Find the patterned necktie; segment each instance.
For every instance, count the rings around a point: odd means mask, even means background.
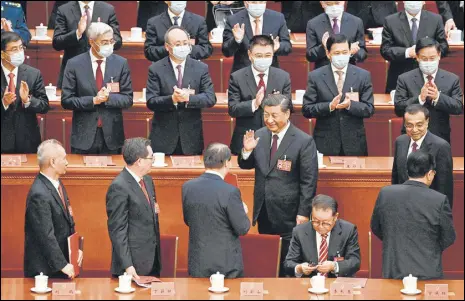
[[[260,20],[258,19],[256,19],[254,20],[255,24],[255,34],[253,35],[261,35],[260,28]]]
[[[274,134],[272,138],[273,140],[270,153],[270,165],[271,163],[271,162],[274,156],[277,151],[278,147],[277,145],[278,139],[278,135],[276,134]]]
[[[87,5],[84,6],[85,12],[85,14],[87,17],[86,27],[88,28],[91,22],[90,7]]]
[[[417,150],[418,145],[417,144],[416,142],[413,142],[412,147],[412,152],[416,152]]]
[[[343,85],[344,84],[343,80],[343,76],[344,72],[342,71],[335,71],[338,76],[337,86],[338,92],[338,93],[342,93]]]
[[[321,235],[321,243],[320,245],[318,263],[320,264],[324,263],[327,259],[328,251],[328,247],[326,239],[327,238],[327,234],[325,235]],[[325,276],[328,274],[326,273],[322,275]]]
[[[428,75],[427,78],[428,85],[432,86],[434,84],[432,83],[433,77],[430,75]],[[432,98],[428,96],[427,98],[426,96],[426,103],[430,105],[432,104]]]
[[[257,92],[263,87],[265,91],[266,89],[266,88],[263,78],[265,74],[264,73],[261,73],[257,75],[260,77],[259,83],[257,87]]]
[[[335,34],[339,34],[340,32],[339,26],[338,24],[338,20],[339,19],[335,18],[333,20],[334,23],[333,24],[332,30],[333,28],[333,33]]]
[[[65,209],[66,211],[67,209],[66,203],[65,201],[64,194],[61,184],[59,184],[58,188],[60,197],[63,205]]]
[[[417,20],[416,18],[412,18],[412,30],[411,28],[413,43],[416,44],[417,38],[418,29]]]
[[[148,193],[147,189],[146,188],[145,183],[142,178],[139,182],[139,183],[148,203],[149,203],[149,207],[151,207],[150,199]]]
[[[103,60],[98,60],[96,61],[98,65],[96,71],[96,86],[98,91],[102,88],[104,84],[103,79],[103,73],[101,67]],[[99,127],[102,127],[103,123],[99,113],[98,122],[97,126]]]
[[[175,16],[173,17],[174,23],[173,25],[178,26],[179,26],[178,21],[178,19],[181,17],[177,16]]]
[[[10,73],[8,74],[9,78],[8,91],[15,94],[16,92],[15,93],[15,88],[14,77],[15,77],[14,73]]]
[[[182,74],[182,70],[181,72],[182,67],[181,65],[177,65],[176,67],[178,71],[177,87],[180,89],[182,88],[182,83],[183,79]]]

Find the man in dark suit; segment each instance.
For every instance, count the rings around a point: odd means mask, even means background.
[[[324,12],[324,11],[319,1],[274,1],[277,2],[281,2],[281,11],[285,18],[287,26],[289,30],[294,33],[305,33],[308,21],[319,15]]]
[[[219,143],[212,143],[205,149],[203,158],[206,171],[199,177],[183,184],[182,195],[184,222],[189,228],[189,236],[188,273],[190,277],[209,277],[217,272],[224,274],[226,278],[232,278],[243,277],[243,268],[242,250],[239,236],[246,235],[250,227],[250,222],[247,216],[247,206],[242,202],[240,190],[224,181],[230,167],[231,153],[227,146]]]
[[[68,163],[65,150],[58,141],[51,139],[42,142],[38,148],[37,155],[40,172],[35,179],[28,194],[26,202],[25,225],[24,266],[24,277],[33,277],[42,273],[50,277],[64,278],[65,277],[74,278],[75,272],[82,264],[83,252],[79,249],[78,266],[73,266],[69,261],[68,242],[67,238],[75,232],[74,214],[65,188],[59,178],[65,174]]]
[[[371,228],[374,234],[383,241],[383,278],[389,278],[400,279],[411,274],[422,280],[428,279],[443,278],[442,252],[454,243],[456,238],[449,201],[445,195],[428,188],[432,183],[435,176],[435,161],[434,156],[426,151],[420,150],[409,155],[407,162],[407,167],[409,179],[402,184],[383,187],[380,191],[375,205],[371,220]]]
[[[395,111],[397,116],[403,117],[407,106],[411,104],[420,104],[429,109],[430,116],[429,131],[450,143],[450,134],[451,130],[449,120],[449,114],[458,115],[463,113],[463,96],[460,84],[460,78],[456,75],[445,70],[439,69],[440,55],[440,46],[438,42],[433,39],[427,37],[419,40],[416,46],[416,55],[420,67],[399,76],[395,96]],[[405,133],[405,128],[403,128],[401,133]]]
[[[90,51],[77,56],[69,61],[66,67],[64,76],[61,103],[64,109],[73,110],[73,119],[71,139],[72,152],[80,154],[119,154],[124,141],[124,133],[122,109],[127,109],[133,105],[133,93],[130,72],[127,60],[113,53],[113,32],[110,26],[101,22],[90,24],[88,31],[88,36],[91,47]]]
[[[347,39],[350,44],[350,53],[351,57],[350,64],[356,64],[356,62],[363,62],[367,56],[367,51],[365,43],[364,30],[363,23],[361,19],[348,13],[344,12],[344,1],[320,1],[326,12],[310,20],[307,25],[306,36],[306,55],[308,62],[315,62],[315,69],[329,64],[330,62],[327,56],[326,44],[328,39],[331,34],[343,34]]]
[[[1,1],[1,33],[2,35],[7,32],[14,32],[20,35],[25,45],[27,45],[31,39],[31,33],[30,33],[26,23],[25,13],[21,7],[21,4],[9,1]]]
[[[432,154],[436,162],[436,175],[431,185],[431,189],[438,191],[447,196],[452,209],[453,197],[453,163],[450,144],[441,138],[433,134],[428,131],[430,115],[428,109],[418,104],[414,104],[407,107],[404,116],[404,122],[407,134],[402,135],[397,138],[395,144],[395,149],[393,166],[392,171],[392,184],[401,184],[408,180],[407,159],[410,154],[420,149],[424,150]]]
[[[242,148],[243,136],[247,130],[258,130],[264,126],[263,117],[263,109],[261,104],[265,96],[274,93],[279,93],[291,99],[291,83],[289,74],[281,69],[270,67],[272,63],[274,42],[269,36],[263,35],[259,35],[253,37],[250,43],[249,58],[252,62],[251,66],[243,68],[231,74],[228,91],[228,112],[231,117],[236,118],[235,127],[231,142],[231,150],[233,154],[239,154]]]
[[[119,28],[119,24],[116,18],[114,7],[106,2],[100,1],[71,1],[58,8],[57,16],[55,22],[55,29],[52,44],[54,49],[58,51],[64,51],[57,87],[61,89],[64,72],[68,60],[78,55],[89,51],[90,45],[86,31],[92,22],[102,22],[107,24],[113,28],[113,38],[115,42],[114,49],[117,50],[122,47],[122,40]]]
[[[151,18],[159,15],[166,11],[168,7],[165,1],[139,1],[138,4],[137,23],[137,27],[138,27],[142,28],[142,32],[147,30],[147,24],[149,19]]]
[[[147,107],[154,112],[150,137],[154,151],[177,155],[200,155],[204,147],[201,109],[215,106],[216,98],[207,65],[203,63],[188,57],[191,47],[187,31],[180,26],[172,26],[166,33],[165,46],[170,55],[151,65],[147,83]]]
[[[365,30],[369,28],[375,28],[382,27],[384,23],[384,19],[388,16],[397,12],[397,6],[395,1],[347,1],[347,12],[361,19],[364,25]]]
[[[228,17],[225,26],[223,33],[223,37],[222,52],[224,56],[229,57],[234,56],[234,60],[231,73],[243,68],[252,65],[247,53],[250,46],[250,40],[256,35],[266,35],[271,36],[274,40],[274,46],[273,67],[279,67],[277,56],[281,56],[288,55],[292,50],[289,33],[283,14],[272,10],[266,9],[266,1],[244,1],[246,9]]]
[[[306,276],[311,277],[319,273],[331,278],[340,277],[351,277],[360,269],[360,249],[358,241],[358,233],[357,228],[354,224],[338,218],[339,214],[337,211],[338,205],[336,201],[332,197],[320,194],[315,197],[312,202],[312,215],[311,222],[296,226],[293,230],[292,238],[288,253],[284,264],[288,275],[299,277]]]
[[[38,126],[36,114],[43,114],[47,113],[49,106],[48,99],[46,95],[43,80],[40,71],[34,68],[24,64],[24,47],[20,36],[13,32],[6,32],[1,34],[1,93],[2,97],[1,114],[1,153],[35,153],[41,141],[40,131]]]
[[[349,40],[343,35],[330,35],[327,41],[328,56],[332,63],[309,73],[307,89],[303,100],[302,113],[307,118],[317,118],[314,134],[317,150],[325,155],[367,156],[368,152],[364,124],[364,118],[370,118],[374,113],[374,102],[372,85],[370,73],[363,69],[349,64],[350,48]]]
[[[437,6],[439,13],[442,17],[445,24],[445,32],[448,37],[450,30],[454,29],[458,29],[462,30],[462,39],[463,41],[464,19],[464,1],[436,1]]]
[[[311,203],[316,191],[318,175],[317,150],[312,137],[295,127],[289,122],[291,104],[291,100],[283,95],[274,94],[267,96],[263,102],[265,127],[257,131],[247,131],[244,137],[243,148],[238,158],[239,166],[243,169],[255,169],[253,225],[258,222],[258,230],[260,234],[274,234],[282,236],[281,263],[280,276],[285,275],[283,263],[288,250],[293,228],[298,224],[308,222],[311,210]]]
[[[169,55],[168,51],[165,47],[166,39],[165,35],[168,29],[174,25],[183,27],[188,33],[188,39],[195,39],[195,45],[193,42],[190,58],[198,60],[205,59],[211,56],[213,48],[209,41],[208,31],[204,17],[192,13],[185,10],[186,1],[168,1],[169,7],[165,12],[157,16],[150,18],[147,24],[146,40],[144,46],[144,53],[146,58],[151,61],[156,62],[161,60]]]
[[[160,276],[161,267],[160,236],[159,223],[159,207],[156,200],[155,187],[152,178],[149,174],[153,160],[153,152],[148,139],[142,138],[132,138],[126,140],[123,147],[123,156],[126,166],[110,185],[106,197],[106,208],[108,219],[108,230],[112,245],[111,273],[115,276],[127,273],[138,281],[140,275]]]
[[[384,59],[390,62],[386,87],[386,93],[389,93],[396,88],[396,83],[399,75],[419,67],[418,66],[415,49],[417,42],[424,37],[429,37],[434,39],[439,42],[441,51],[441,57],[445,57],[448,51],[448,46],[441,17],[437,14],[422,9],[424,1],[405,1],[405,10],[386,17],[382,35],[382,42],[380,52]]]

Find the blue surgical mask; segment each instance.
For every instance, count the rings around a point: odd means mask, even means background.
[[[10,59],[9,61],[13,66],[18,67],[24,63],[25,57],[24,50],[9,55]]]
[[[266,4],[257,4],[249,3],[247,8],[248,12],[252,17],[256,18],[260,18],[264,13],[266,9]]]
[[[434,60],[436,61],[419,61],[419,67],[422,72],[423,73],[427,75],[431,75],[435,73],[438,69],[439,64],[439,60]]]
[[[189,45],[185,45],[181,46],[174,46],[173,49],[173,54],[176,59],[184,61],[190,53],[191,51],[191,46]]]
[[[421,1],[405,1],[404,6],[406,11],[411,15],[416,16],[421,10],[423,6],[423,2]]]
[[[256,70],[260,72],[264,72],[269,69],[272,64],[273,59],[272,57],[270,58],[255,58],[253,61],[253,65]]]
[[[346,55],[335,55],[331,57],[331,59],[332,65],[338,69],[342,69],[346,67],[348,64],[350,60],[350,55],[348,54]]]
[[[170,9],[174,14],[178,15],[182,13],[185,10],[187,1],[171,1],[170,8]]]
[[[326,6],[325,11],[325,12],[331,20],[332,19],[339,17],[343,12],[344,10],[344,6],[342,5],[333,5],[331,6]]]
[[[112,56],[113,52],[114,48],[112,44],[108,44],[110,45],[99,45],[99,52],[98,52],[101,57],[108,58],[111,54]]]

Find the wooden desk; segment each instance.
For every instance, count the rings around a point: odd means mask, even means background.
[[[308,71],[313,70],[314,64],[306,61],[306,38],[304,33],[291,34],[292,52],[287,56],[279,56],[280,67],[290,73],[293,91],[306,88]],[[29,44],[26,54],[30,59],[25,62],[41,70],[45,83],[56,83],[60,68],[60,55],[64,53],[55,51],[52,46],[52,39],[45,41],[32,40]],[[132,82],[134,90],[139,91],[146,86],[148,71],[151,62],[144,57],[144,42],[130,42],[126,40],[130,35],[130,31],[122,31],[123,47],[115,53],[128,59],[131,71]],[[209,69],[216,92],[225,92],[228,87],[230,72],[234,57],[227,58],[223,56],[221,49],[221,43],[212,43],[214,49],[212,56],[203,61],[209,65]],[[372,45],[367,42],[368,58],[358,66],[371,72],[374,89],[374,93],[384,93],[387,76],[388,64],[380,54],[380,45]],[[459,46],[450,46],[448,56],[442,59],[440,67],[456,74],[461,77],[461,87],[464,88],[464,45]],[[53,38],[53,30],[48,30],[48,36]],[[35,29],[30,29],[32,35],[35,36]]]
[[[124,164],[121,156],[113,156],[113,162],[118,166],[112,167],[85,167],[81,155],[68,155],[69,164],[67,173],[62,179],[68,193],[75,214],[76,230],[86,238],[85,252],[84,275],[109,275],[111,256],[111,246],[108,234],[105,197],[109,184],[121,170]],[[320,170],[317,193],[330,195],[338,201],[340,217],[357,225],[362,258],[360,275],[368,276],[368,231],[370,231],[370,219],[380,188],[390,184],[391,178],[392,158],[384,157],[367,157],[365,170],[343,169],[341,165],[331,165],[327,157],[324,162],[328,167]],[[38,170],[35,155],[27,155],[28,162],[17,168],[1,168],[1,276],[10,275],[22,276],[23,270],[24,230],[25,199]],[[188,228],[184,224],[182,216],[181,189],[183,183],[203,173],[203,167],[177,169],[172,167],[170,160],[166,160],[170,165],[165,168],[153,168],[151,172],[156,188],[157,201],[161,204],[160,227],[162,234],[170,234],[179,236],[178,267],[178,276],[186,275],[187,263]],[[464,162],[463,158],[454,158],[454,206],[453,211],[455,228],[457,232],[457,240],[444,254],[444,267],[446,278],[463,279],[464,221],[463,215],[464,211]],[[237,174],[242,197],[249,208],[249,219],[252,215],[253,201],[254,170],[240,170],[234,157],[231,173]],[[256,226],[249,233],[257,233]],[[373,262],[379,267],[382,262]]]
[[[332,297],[328,293],[323,295],[317,295],[307,292],[311,286],[308,278],[301,279],[295,278],[263,278],[225,279],[225,286],[229,288],[229,292],[222,294],[215,294],[208,291],[210,284],[209,279],[178,278],[176,279],[162,279],[166,282],[174,282],[176,294],[172,297],[155,297],[151,299],[158,299],[191,300],[195,299],[204,300],[237,300],[242,299],[240,295],[240,282],[263,282],[264,290],[268,292],[263,296],[263,300],[314,300],[337,299]],[[368,279],[365,288],[355,290],[358,294],[354,296],[354,300],[374,300],[378,299],[391,300],[421,300],[425,298],[424,292],[425,284],[448,284],[450,295],[448,300],[464,300],[464,280],[449,280],[419,281],[417,285],[418,289],[422,290],[422,294],[415,296],[406,296],[400,293],[403,285],[401,280],[376,279]],[[114,290],[118,285],[117,279],[101,278],[78,278],[74,280],[61,280],[49,279],[49,288],[55,282],[75,282],[77,290],[82,291],[74,299],[91,300],[151,300],[150,289],[132,286],[136,288],[136,292],[129,294],[118,294]],[[8,300],[18,299],[27,300],[52,300],[52,294],[39,295],[31,292],[30,288],[34,286],[34,280],[21,278],[1,278],[2,287],[1,294],[1,300]],[[329,288],[334,279],[327,279],[324,287]],[[250,297],[242,297],[247,300],[255,299]],[[64,301],[70,298],[63,298]]]
[[[391,96],[384,94],[374,94],[375,114],[370,118],[365,120],[365,127],[367,136],[368,152],[369,156],[389,156],[389,119],[397,118],[394,112],[394,106],[389,103]],[[216,93],[217,103],[213,108],[202,110],[203,125],[205,146],[212,142],[220,142],[229,146],[236,119],[231,118],[228,113],[227,98],[226,93]],[[50,102],[51,109],[47,114],[41,115],[44,119],[44,139],[54,138],[60,141],[65,145],[68,152],[71,150],[70,143],[72,119],[72,111],[62,109],[59,98],[55,101]],[[126,138],[141,136],[148,137],[152,124],[153,112],[148,109],[145,102],[138,101],[142,96],[142,92],[134,92],[134,104],[129,110],[123,110],[125,134]],[[452,156],[464,156],[464,115],[452,115],[451,120],[452,136]],[[312,134],[311,124],[308,119],[304,118],[301,112],[302,104],[295,104],[295,111],[291,116],[292,123],[305,132]],[[393,137],[397,137],[401,133],[395,130]]]

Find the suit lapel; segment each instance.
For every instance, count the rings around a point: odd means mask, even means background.
[[[171,62],[171,61],[168,56],[165,60],[164,63],[164,67],[165,71],[164,74],[168,77],[167,79],[171,86],[172,87],[177,84],[175,72],[173,69]]]
[[[95,95],[96,95],[98,91],[97,89],[95,77],[93,71],[91,57],[89,52],[88,51],[86,56],[84,56],[84,61],[85,61],[82,67],[83,67],[83,73],[88,80],[88,81],[92,88]]]
[[[188,57],[186,60],[185,68],[184,69],[182,86],[183,88],[187,88],[190,87],[191,82],[190,82],[194,77],[194,72],[193,59],[192,59]]]
[[[21,81],[23,81],[27,82],[28,76],[25,65],[23,64],[18,67],[18,72],[16,82],[15,92],[17,96],[16,105],[18,107],[20,107],[22,102],[20,97],[20,93]],[[33,87],[30,87],[30,91],[32,88]]]
[[[323,36],[325,32],[332,33],[332,28],[330,20],[327,14],[326,13],[322,19],[322,28],[324,28],[323,32],[322,30],[322,35],[319,37],[321,42],[322,36]]]
[[[273,23],[274,22],[277,20],[273,20],[269,15],[268,11],[266,9],[265,12],[263,15],[262,34],[262,35],[266,35],[268,36],[274,33],[271,31]],[[274,34],[273,37],[274,38],[275,38]]]
[[[399,154],[397,158],[398,164],[402,169],[399,168],[400,174],[400,176],[404,179],[408,179],[408,175],[406,178],[407,172],[407,162],[406,164],[410,141],[410,137],[406,136],[408,138],[403,141],[400,144]]]
[[[421,143],[420,149],[425,151],[429,152],[431,148],[432,142],[430,138],[431,138],[431,135],[429,131],[428,130],[427,134],[426,134],[422,144]]]
[[[416,72],[413,78],[413,80],[417,86],[419,86],[418,87],[420,91],[424,84],[424,80],[423,75],[420,69],[417,69],[418,72]]]
[[[148,210],[152,212],[145,195],[143,192],[142,187],[136,181],[132,175],[124,168],[123,171],[126,179],[130,185],[135,194],[136,194],[138,202]]]
[[[191,14],[187,11],[186,10],[182,19],[181,26],[181,27],[185,28],[188,32],[188,28],[191,23],[192,25],[191,18]],[[191,39],[195,37],[190,37]]]
[[[238,25],[245,24],[245,34],[247,38],[247,41],[246,45],[248,45],[250,40],[253,38],[253,31],[251,25],[250,18],[249,18],[247,10],[243,10],[245,11],[245,15],[242,18],[242,22]]]
[[[338,95],[338,92],[334,77],[332,73],[331,65],[328,65],[320,68],[325,68],[324,71],[323,76],[323,80],[333,94],[334,97]]]
[[[260,150],[260,154],[259,158],[263,159],[259,161],[262,165],[261,168],[263,172],[263,173],[268,174],[269,172],[270,157],[271,143],[271,132],[267,128],[265,136],[259,139],[264,141],[262,142],[263,148],[262,146]]]
[[[274,71],[273,73],[270,66],[268,73],[268,79],[266,85],[266,91],[265,96],[271,94],[272,94],[272,92],[273,88],[277,87],[277,84],[275,82],[276,79]]]
[[[306,232],[305,232],[308,237],[308,251],[306,251],[310,253],[310,256],[309,261],[314,263],[317,264],[318,264],[318,253],[316,239],[316,232],[311,225],[310,221],[309,223],[310,227],[308,227]]]
[[[412,34],[408,20],[407,16],[405,12],[401,12],[400,15],[400,26],[402,30],[403,30],[408,42],[408,47],[414,45]],[[418,33],[417,36],[418,38]]]
[[[331,256],[332,257],[333,257],[337,255],[336,253],[341,250],[338,249],[340,244],[339,243],[341,239],[342,229],[341,225],[340,225],[339,221],[337,221],[335,227],[332,229],[328,248],[328,260],[332,260]]]
[[[345,92],[350,92],[351,88],[353,88],[358,79],[358,75],[355,68],[350,64],[349,63],[346,73],[343,89],[342,91],[344,95]]]
[[[102,22],[104,21],[101,14],[102,14],[102,10],[99,1],[94,1],[94,5],[92,13],[92,22],[98,22],[98,18],[100,17],[100,21]]]
[[[81,16],[81,12],[79,4],[79,1],[75,1],[74,4],[71,9],[72,12],[75,17],[76,24],[79,23]],[[95,9],[95,5],[94,3],[94,7]]]
[[[68,222],[70,222],[70,218],[66,209],[63,204],[61,197],[59,195],[57,190],[53,185],[46,177],[41,174],[39,174],[39,176],[41,180],[50,191],[58,205],[63,211],[65,217]]]
[[[417,35],[417,42],[416,40],[414,44],[416,44],[419,39],[421,39],[421,37],[425,37],[426,35],[426,30],[429,19],[427,14],[425,10],[424,9],[421,13],[419,25]]]
[[[350,23],[346,13],[343,13],[342,17],[341,18],[340,31],[340,33],[345,35],[349,40],[348,42],[351,43],[350,38],[352,35],[354,27],[352,27]]]
[[[112,55],[107,58],[106,57],[105,67],[104,80],[104,84],[106,83],[110,83],[112,77],[115,73],[113,69],[114,68],[115,68],[113,61],[113,55]]]
[[[277,164],[278,158],[281,158],[292,143],[293,143],[295,134],[294,130],[294,126],[291,123],[278,148],[273,158],[271,158],[269,169],[266,175],[267,175],[275,168]]]
[[[245,72],[246,80],[247,84],[250,90],[250,94],[254,96],[254,99],[257,92],[257,86],[256,81],[254,77],[254,75],[252,71],[253,66],[251,65],[247,70],[246,74]]]
[[[162,23],[165,27],[166,30],[170,28],[172,26],[173,26],[172,22],[167,11],[165,11],[162,15],[161,19]]]

